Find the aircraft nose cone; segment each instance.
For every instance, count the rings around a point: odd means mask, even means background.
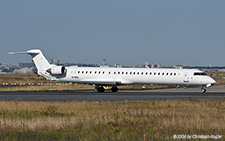
[[[210,83],[212,87],[216,82],[213,78],[210,77],[210,79],[208,81],[209,85]]]
[[[215,84],[217,82],[215,80],[211,78],[211,84]]]
[[[215,80],[210,77],[205,81],[207,82],[206,87],[210,87],[214,85],[216,82]]]

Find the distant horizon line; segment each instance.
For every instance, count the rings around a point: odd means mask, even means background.
[[[154,65],[160,65],[160,67],[168,67],[175,66],[190,67],[225,67],[225,65],[184,65],[178,64],[174,65],[176,64],[171,65],[167,65],[155,64],[149,64],[149,66]],[[90,63],[78,63],[80,62],[72,63],[67,63],[69,62],[65,63],[59,63],[58,65],[69,64],[73,65],[74,64],[74,65],[77,64],[81,64],[92,65],[96,65],[103,66],[105,65],[102,65],[104,64]],[[124,64],[126,65],[122,64],[116,63],[113,65],[110,64],[106,65],[105,66],[113,66],[117,65],[128,66],[132,66],[134,67],[140,65],[146,65],[144,64],[128,65]],[[19,66],[20,63],[16,64],[6,64],[0,63],[0,65],[15,66]],[[30,63],[35,64],[31,62],[24,62],[21,64],[26,63]]]

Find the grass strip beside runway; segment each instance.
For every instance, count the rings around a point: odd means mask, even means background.
[[[7,139],[11,140],[16,139],[70,139],[93,140],[105,140],[112,139],[119,140],[123,139],[140,140],[147,139],[145,140],[158,139],[172,139],[174,134],[181,134],[192,135],[196,134],[209,135],[223,135],[225,138],[225,99],[214,100],[204,99],[198,100],[148,101],[142,101],[106,102],[36,102],[2,101],[0,103],[0,139]]]

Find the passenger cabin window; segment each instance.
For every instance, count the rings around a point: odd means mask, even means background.
[[[203,72],[197,72],[195,73],[194,74],[194,75],[198,75],[202,76],[207,75]]]

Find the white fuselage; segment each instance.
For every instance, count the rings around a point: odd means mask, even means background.
[[[109,68],[87,67],[66,67],[66,72],[64,76],[57,75],[45,77],[50,79],[51,80],[64,81],[78,83],[82,83],[102,85],[109,85],[113,86],[116,85],[139,84],[157,84],[180,85],[189,85],[210,86],[216,82],[210,77],[206,75],[201,71],[196,69],[178,69],[150,68]]]

